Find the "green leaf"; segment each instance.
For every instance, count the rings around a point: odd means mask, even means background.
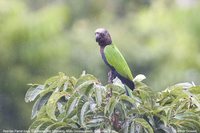
[[[67,115],[68,115],[74,110],[77,105],[78,100],[78,96],[77,98],[75,94],[74,96],[70,97],[70,98],[67,102],[66,107]]]
[[[199,95],[200,93],[200,86],[197,86],[189,88],[189,92],[191,92],[193,94]]]
[[[160,124],[158,128],[159,129],[158,132],[160,131],[161,132],[160,130],[164,131],[166,133],[176,133],[176,130],[172,127],[168,127],[163,124]]]
[[[135,127],[135,123],[134,120],[131,124],[130,131],[130,133],[136,133]]]
[[[72,76],[72,77],[69,78],[69,83],[74,87],[77,81],[77,79],[76,78]]]
[[[46,122],[42,122],[34,131],[34,133],[38,133],[39,132],[44,131],[44,129],[45,129],[50,125],[54,123],[51,121],[44,121]]]
[[[85,118],[85,114],[88,109],[89,105],[89,102],[85,102],[87,103],[84,103],[81,109],[79,116],[80,124],[83,126],[85,126],[85,121],[84,123]]]
[[[53,124],[53,121],[51,119],[47,118],[43,118],[39,119],[33,122],[29,128],[30,131],[33,131],[34,130],[43,123],[46,122],[52,122]]]
[[[94,123],[94,124],[97,123],[101,123],[105,120],[104,117],[98,117],[100,118],[96,117],[98,118],[94,118],[88,121],[87,124]]]
[[[75,88],[76,88],[85,82],[91,81],[94,82],[98,82],[98,81],[93,75],[87,74],[85,75],[80,77],[77,82],[76,81]]]
[[[80,125],[78,123],[78,119],[77,118],[73,119],[75,118],[67,118],[62,121],[66,123],[66,127],[70,127],[71,128],[76,129],[80,128]]]
[[[89,107],[89,103],[88,99],[84,94],[82,97],[81,95],[80,101],[79,99],[77,110],[78,108],[78,113],[77,114],[80,125],[83,127],[85,126],[84,120],[85,118],[85,113],[88,109]]]
[[[115,100],[115,98],[113,97],[111,97],[106,105],[104,109],[104,114],[106,115],[108,112],[111,105]]]
[[[110,105],[109,110],[109,116],[110,118],[113,113],[116,106],[118,102],[118,99],[111,98],[113,99],[110,100],[110,104],[108,105]]]
[[[191,99],[194,105],[196,105],[198,109],[199,112],[200,110],[200,100],[197,100],[199,99],[195,96],[191,97]]]
[[[82,94],[87,96],[93,92],[93,89],[94,81],[87,81],[85,82],[84,82],[81,84],[76,88],[75,87],[76,91],[77,91],[81,93]]]
[[[59,73],[59,78],[57,82],[57,87],[61,90],[60,88],[65,85],[63,84],[70,79],[66,76],[65,75],[64,73],[60,72]]]
[[[25,96],[25,102],[30,102],[34,100],[35,100],[35,99],[40,93],[44,88],[44,85],[39,85],[36,87],[32,86],[27,92]]]
[[[30,130],[34,133],[38,133],[40,131],[40,127],[46,122],[41,123],[39,126],[38,124],[38,128],[37,126],[34,130]]]
[[[126,110],[129,110],[126,105],[121,102],[118,102],[118,103],[115,110],[118,111],[119,111],[120,115],[120,119],[125,120],[127,117],[128,119],[127,114],[128,111]]]
[[[182,120],[181,126],[182,125],[186,127],[190,127],[187,129],[191,128],[189,129],[194,129],[198,132],[200,132],[200,125],[199,121],[193,120],[195,119],[186,118],[186,120],[185,118],[183,122]]]
[[[68,95],[68,93],[64,92],[54,92],[50,97],[47,103],[46,108],[47,113],[50,118],[54,120],[57,120],[55,115],[55,111],[57,106],[56,104],[60,98],[66,95]]]
[[[90,120],[86,123],[86,127],[91,128],[97,128],[95,129],[102,127],[104,124],[105,126],[105,120],[102,116],[102,118],[94,118]],[[107,125],[106,124],[106,126],[107,126]]]
[[[99,85],[95,85],[95,95],[96,101],[98,106],[101,106],[102,102],[102,89]]]
[[[140,89],[144,90],[145,89],[150,90],[150,89],[147,85],[142,82],[134,81],[136,88],[136,89]]]
[[[71,94],[73,94],[74,90],[75,91],[74,87],[77,81],[78,80],[74,77],[69,77],[68,81],[64,83],[63,87],[63,91],[65,91]]]
[[[119,130],[121,131],[119,132],[128,133],[129,129],[129,122],[127,121],[125,121],[121,130]]]
[[[59,76],[54,76],[50,78],[45,81],[44,85],[50,85],[57,81],[59,78]]]
[[[63,122],[57,122],[59,123],[54,123],[48,126],[43,132],[43,133],[47,133],[51,132],[55,129],[59,127],[67,125]]]
[[[121,95],[119,98],[119,100],[124,101],[122,102],[127,102],[131,104],[134,104],[136,101],[132,98],[128,97],[130,96],[125,95]]]
[[[31,89],[29,89],[25,98],[27,102],[35,99],[39,94],[40,96],[35,103],[32,110],[32,118],[37,117],[29,129],[35,129],[35,132],[40,130],[56,132],[68,129],[80,129],[83,131],[93,130],[94,131],[102,131],[99,129],[105,129],[109,131],[116,128],[113,124],[115,118],[122,126],[122,128],[116,130],[123,132],[148,132],[152,133],[154,129],[157,132],[176,132],[175,129],[182,129],[187,130],[194,129],[200,132],[200,100],[199,87],[189,84],[179,84],[172,86],[161,92],[154,92],[145,84],[141,82],[135,81],[136,89],[131,92],[132,98],[124,94],[125,90],[121,82],[116,82],[119,84],[109,84],[104,86],[92,75],[88,74],[84,74],[78,79],[72,77],[68,77],[63,73],[59,73],[59,76],[52,77],[45,82],[44,89],[40,90],[35,89],[40,85],[33,84]],[[66,130],[69,131],[76,131],[74,130]],[[113,117],[115,115],[118,117]]]
[[[41,107],[45,105],[51,95],[51,93],[47,93],[47,94],[37,99],[37,100],[34,104],[32,110],[32,114],[31,119],[35,118],[35,117],[40,109],[41,109]]]
[[[55,76],[49,79],[45,82],[46,89],[41,92],[40,95],[44,95],[49,92],[52,91],[56,90],[57,91],[62,91],[67,88],[63,88],[67,86],[64,86],[66,82],[69,82],[69,77],[65,76],[65,74],[60,72],[59,75],[60,76]]]
[[[132,121],[137,123],[141,125],[143,127],[147,129],[149,133],[154,133],[154,132],[151,126],[145,119],[141,118],[134,118]]]
[[[112,92],[114,96],[115,96],[125,93],[125,89],[122,87],[118,85],[114,84],[109,84],[105,86],[106,90],[112,89]]]
[[[52,83],[50,86],[49,86],[45,88],[45,89],[41,91],[40,95],[42,96],[50,92],[53,92],[57,87],[57,82]]]
[[[183,120],[187,118],[191,118],[195,120],[195,119],[198,120],[199,115],[193,112],[189,111],[185,112],[175,115],[174,118],[179,120]]]

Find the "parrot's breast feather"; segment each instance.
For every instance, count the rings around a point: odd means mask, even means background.
[[[110,66],[114,67],[117,72],[122,76],[130,80],[133,80],[133,77],[130,69],[126,61],[116,46],[112,44],[113,45],[108,45],[104,48],[104,52],[106,59]]]

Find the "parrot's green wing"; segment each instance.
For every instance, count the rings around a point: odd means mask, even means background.
[[[104,53],[107,61],[109,64],[110,65],[115,68],[116,71],[122,76],[130,80],[133,80],[133,77],[130,69],[126,61],[118,49],[115,45],[111,44],[112,45],[107,45],[104,49]]]

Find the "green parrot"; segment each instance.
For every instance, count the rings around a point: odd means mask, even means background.
[[[110,69],[111,71],[108,73],[109,77],[109,81],[112,82],[113,82],[113,78],[114,80],[117,76],[121,81],[122,83],[126,85],[132,90],[135,88],[135,85],[133,81],[133,76],[131,71],[125,59],[122,55],[118,48],[112,43],[112,41],[111,37],[109,33],[106,29],[102,28],[97,28],[95,32],[96,40],[98,43],[100,47],[100,51],[102,58],[105,63]],[[126,91],[127,93],[127,90]]]

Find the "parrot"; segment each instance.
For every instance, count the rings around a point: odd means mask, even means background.
[[[125,86],[126,92],[127,94],[128,92],[128,91],[126,87],[127,85],[132,91],[135,89],[135,85],[133,79],[134,79],[131,71],[125,59],[119,50],[112,42],[111,36],[107,30],[103,28],[99,28],[95,30],[95,33],[96,41],[100,47],[100,53],[103,60],[106,65],[110,68],[110,72],[108,74],[108,82],[109,80],[112,84],[115,78],[118,77]]]

